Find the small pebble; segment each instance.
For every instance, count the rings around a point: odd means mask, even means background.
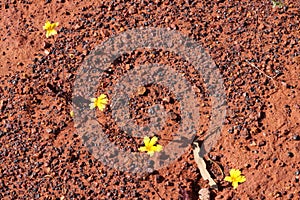
[[[299,141],[300,140],[300,136],[299,135],[295,135],[291,138],[293,138],[293,140]]]
[[[52,129],[48,128],[46,130],[47,133],[51,133],[52,131]]]
[[[294,154],[292,152],[288,152],[288,157],[292,158],[293,156],[294,158]]]

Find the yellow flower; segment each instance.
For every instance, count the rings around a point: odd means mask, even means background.
[[[143,152],[146,151],[147,151],[147,153],[151,156],[153,156],[154,152],[159,152],[164,148],[160,145],[153,146],[157,143],[158,138],[154,136],[150,141],[150,138],[148,137],[144,137],[144,142],[145,146],[139,148],[138,150]]]
[[[232,182],[232,185],[235,190],[238,186],[238,183],[242,183],[246,181],[246,177],[241,175],[241,171],[236,169],[231,169],[229,173],[230,173],[230,176],[226,176],[224,180],[230,182]]]
[[[43,27],[43,30],[46,30],[46,36],[47,38],[53,35],[53,36],[57,34],[57,31],[55,29],[59,24],[59,22],[51,23],[49,22],[51,21],[47,21]]]
[[[93,108],[98,107],[100,111],[103,111],[105,109],[107,102],[108,104],[108,99],[106,95],[105,94],[101,94],[98,98],[92,98],[90,99],[92,103],[90,103],[90,109],[95,109]]]

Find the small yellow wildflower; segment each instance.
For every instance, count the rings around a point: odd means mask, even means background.
[[[43,30],[47,31],[46,32],[46,36],[47,38],[53,35],[53,36],[57,34],[57,31],[55,29],[59,24],[59,22],[51,23],[49,22],[51,21],[47,21],[43,27]]]
[[[107,103],[108,103],[108,99],[106,95],[105,94],[101,94],[98,98],[92,98],[90,99],[92,103],[90,103],[90,109],[95,109],[93,108],[98,107],[100,111],[104,111],[105,108]]]
[[[145,146],[139,148],[138,150],[143,152],[146,151],[147,151],[147,154],[150,154],[148,155],[153,156],[154,152],[159,152],[164,148],[160,145],[153,146],[157,143],[158,138],[154,136],[150,141],[150,138],[148,137],[144,137],[144,142]]]
[[[238,186],[238,183],[242,183],[246,181],[246,177],[241,175],[241,171],[236,169],[231,169],[229,173],[230,173],[230,176],[226,176],[224,180],[230,182],[232,182],[232,185],[235,190]]]

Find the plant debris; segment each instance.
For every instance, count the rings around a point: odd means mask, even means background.
[[[214,180],[213,180],[211,176],[207,170],[206,168],[206,164],[203,158],[199,156],[200,148],[197,142],[192,143],[196,146],[194,147],[193,151],[194,159],[197,164],[198,168],[199,168],[200,172],[201,175],[204,180],[208,180],[209,182],[210,187],[214,189],[218,189],[218,187]]]

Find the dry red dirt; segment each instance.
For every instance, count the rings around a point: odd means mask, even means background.
[[[194,159],[191,145],[184,155],[170,165],[145,176],[138,176],[108,168],[89,153],[75,129],[70,113],[72,101],[72,88],[77,70],[88,54],[98,45],[110,37],[126,30],[143,27],[167,28],[178,31],[195,40],[206,49],[217,65],[223,77],[228,106],[226,120],[218,143],[206,158],[207,168],[219,186],[219,190],[211,190],[211,199],[300,199],[300,124],[300,83],[300,47],[300,5],[298,1],[285,1],[282,8],[273,8],[271,1],[233,1],[229,0],[197,1],[182,0],[174,1],[94,1],[77,1],[53,0],[39,1],[11,0],[0,3],[0,34],[1,38],[0,53],[0,195],[1,199],[195,199],[200,188],[208,187],[207,182],[202,179]],[[133,68],[149,62],[167,64],[179,70],[183,70],[188,80],[197,88],[196,93],[203,107],[202,113],[205,122],[197,135],[201,138],[201,133],[206,131],[209,117],[210,100],[206,98],[205,87],[200,77],[191,73],[189,64],[176,55],[157,49],[154,53],[144,48],[121,58],[121,63],[112,65],[112,74],[101,80],[103,84],[98,91],[107,92],[116,79],[122,75],[129,65]],[[131,112],[137,123],[146,123],[148,119],[143,111],[154,102],[163,103],[170,114],[167,128],[158,137],[167,139],[171,137],[171,132],[177,128],[178,102],[168,100],[164,102],[156,99],[172,98],[172,92],[155,85],[147,86],[147,92],[141,96],[132,97]],[[112,120],[109,109],[97,114],[107,124],[106,129],[107,136],[122,149],[134,151],[142,144],[142,139],[135,139],[122,135]],[[231,168],[239,168],[248,180],[234,190],[231,185],[223,180]],[[57,36],[47,39],[42,27],[47,20],[60,23]]]

